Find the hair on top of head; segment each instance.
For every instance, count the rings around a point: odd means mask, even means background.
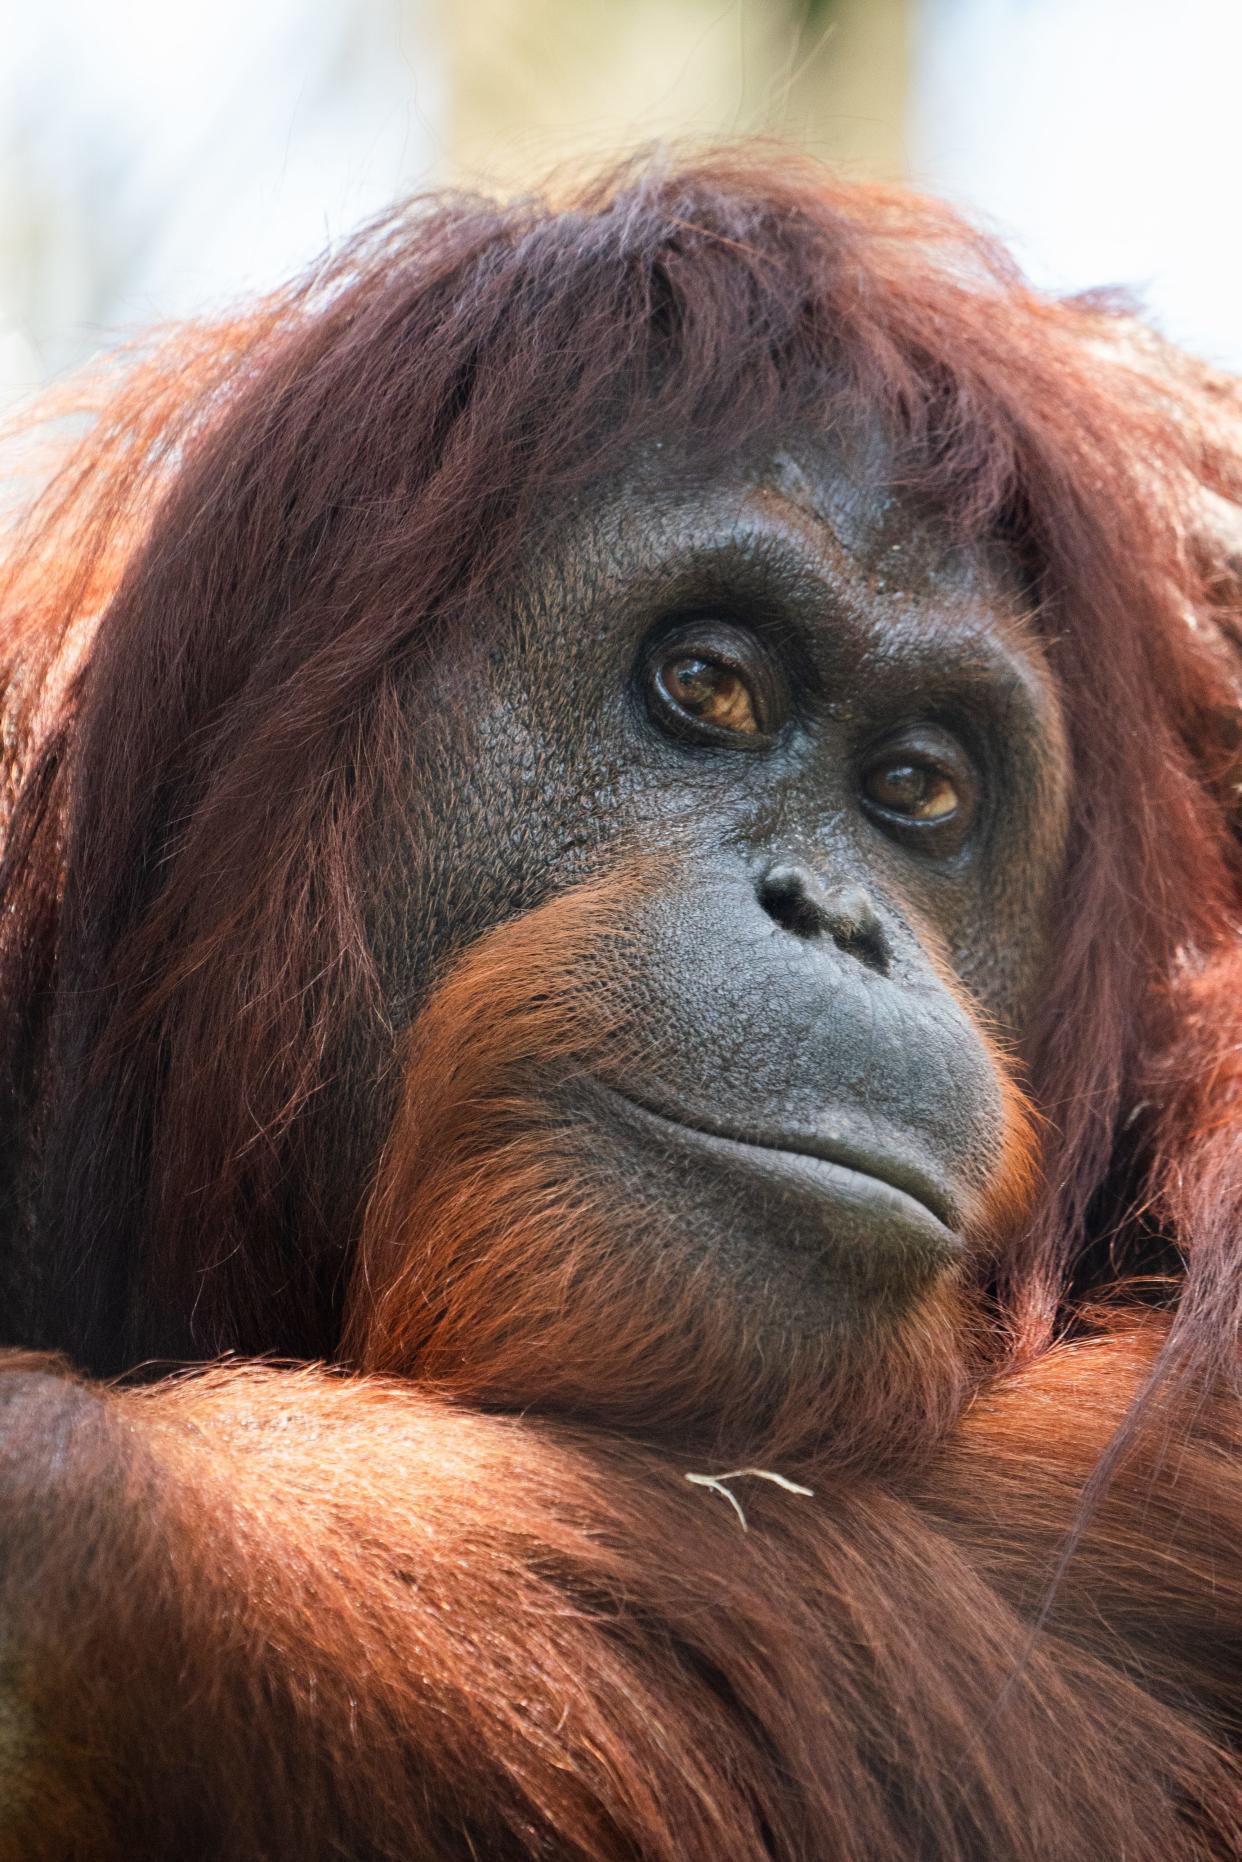
[[[193,1329],[202,1351],[267,1349],[284,1324],[331,1352],[333,1293],[360,1225],[366,1165],[338,1086],[347,1067],[381,1094],[392,1042],[376,975],[362,881],[373,825],[399,810],[409,690],[426,643],[496,589],[574,495],[645,443],[671,433],[708,466],[769,438],[878,426],[896,486],[966,538],[998,537],[1018,561],[1068,714],[1075,818],[1060,910],[1058,973],[1030,1038],[1029,1080],[1049,1124],[1045,1194],[997,1269],[1009,1336],[1025,1351],[1050,1334],[1088,1223],[1124,1264],[1130,1232],[1167,1235],[1186,1258],[1186,1281],[1168,1352],[1197,1361],[1235,1336],[1242,1279],[1242,1162],[1235,1136],[1240,1038],[1237,586],[1228,533],[1242,495],[1237,391],[1167,353],[1107,302],[1055,302],[1027,288],[1003,253],[942,206],[833,179],[809,162],[739,151],[630,163],[556,200],[440,197],[382,219],[297,284],[230,323],[189,329],[103,373],[99,404],[14,529],[1,596],[9,816],[0,935],[4,1089],[19,1127],[38,1100],[14,1197],[40,1242],[45,1305],[72,1311],[81,1334],[101,1340],[123,1330],[130,1299],[125,1237],[169,1296],[192,1264],[201,1288]]]

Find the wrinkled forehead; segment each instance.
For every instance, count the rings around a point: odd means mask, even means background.
[[[896,481],[893,450],[876,430],[845,434],[798,436],[705,460],[694,444],[671,436],[650,441],[595,487],[574,499],[553,533],[551,549],[560,577],[589,584],[594,593],[627,586],[671,603],[698,586],[709,599],[717,586],[762,594],[764,583],[784,591],[794,606],[881,646],[890,635],[922,636],[925,647],[1008,658],[1034,683],[1045,684],[1047,672],[1032,594],[1017,563],[997,539],[965,540],[927,500]]]
[[[840,552],[842,566],[873,566],[879,552],[898,552],[945,581],[967,581],[985,571],[1002,578],[1009,574],[1000,548],[959,542],[944,514],[916,492],[894,442],[875,421],[815,433],[796,429],[724,453],[716,446],[701,447],[693,434],[659,436],[634,449],[588,499],[602,506],[625,495],[680,501],[732,492],[766,493],[821,526]]]

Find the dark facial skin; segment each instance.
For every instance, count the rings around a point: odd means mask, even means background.
[[[1050,895],[1064,855],[1067,759],[1057,702],[1014,580],[1002,565],[964,559],[934,526],[864,486],[872,469],[845,470],[820,447],[790,449],[708,482],[673,462],[661,448],[571,519],[508,606],[443,653],[432,703],[453,724],[423,732],[415,775],[418,838],[435,879],[409,899],[425,962],[638,850],[668,858],[626,923],[625,1060],[620,1077],[549,1088],[592,1133],[591,1168],[617,1175],[636,1209],[661,1213],[662,1242],[772,1300],[831,1313],[879,1290],[907,1294],[968,1248],[1003,1141],[1000,1085],[980,1021],[1018,1048],[1046,957]],[[437,891],[433,920],[418,902]]]

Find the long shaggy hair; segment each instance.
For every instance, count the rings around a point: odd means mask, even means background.
[[[1242,1286],[1236,1118],[1239,729],[1236,586],[1200,490],[1237,501],[1239,403],[1231,388],[1167,361],[1098,303],[1051,303],[1027,290],[1003,256],[944,209],[880,190],[838,186],[818,170],[716,157],[696,168],[624,170],[560,205],[448,199],[380,224],[308,279],[235,324],[182,334],[105,385],[101,409],[17,534],[3,595],[10,827],[1,884],[7,1092],[39,1151],[21,1199],[49,1279],[45,1302],[97,1337],[126,1332],[128,1257],[144,1302],[196,1282],[196,1350],[269,1348],[296,1332],[331,1350],[336,1279],[360,1220],[359,1105],[391,1053],[367,921],[369,828],[399,816],[412,672],[436,631],[503,583],[577,487],[610,470],[642,441],[675,430],[714,467],[757,439],[876,421],[892,443],[895,481],[968,538],[1000,534],[1028,573],[1070,718],[1076,822],[1058,919],[1060,958],[1028,1051],[1030,1089],[1049,1123],[1045,1200],[1003,1262],[999,1294],[1023,1352],[1045,1342],[1084,1241],[1105,1241],[1118,1272],[1156,1231],[1185,1257],[1176,1351],[1231,1348]]]
[[[8,824],[0,886],[0,1050],[13,1308],[25,1342],[68,1347],[91,1369],[273,1350],[426,1381],[249,1370],[109,1397],[107,1414],[145,1424],[144,1448],[85,1522],[106,1545],[124,1493],[170,1496],[144,1550],[154,1613],[217,1719],[199,1780],[231,1854],[309,1854],[339,1829],[361,1854],[480,1854],[598,1858],[1218,1857],[1242,1854],[1242,1788],[1230,1749],[1242,1724],[1237,1381],[1242,1285],[1242,851],[1239,847],[1242,397],[1101,300],[1049,302],[947,209],[749,154],[631,167],[558,201],[445,199],[385,220],[310,277],[232,324],[179,333],[106,380],[81,433],[68,401],[54,407],[48,482],[17,519],[1,596]],[[739,1480],[744,1521],[649,1446],[566,1421],[472,1412],[545,1406],[647,1434],[704,1402],[743,1415],[747,1374],[720,1314],[677,1367],[653,1308],[615,1275],[575,1305],[588,1216],[524,1149],[520,1098],[482,1097],[452,1031],[495,984],[495,949],[538,963],[541,937],[519,923],[437,983],[426,1018],[403,1040],[376,955],[374,852],[402,835],[421,667],[554,531],[558,511],[647,443],[673,432],[706,469],[789,435],[851,432],[878,427],[896,488],[967,544],[1006,550],[1021,572],[1068,720],[1073,824],[1057,909],[1057,962],[1020,1060],[1041,1128],[1040,1181],[985,1270],[857,1402],[890,1419],[902,1390],[929,1423],[899,1474],[877,1478],[854,1430],[851,1462],[814,1455]],[[78,1577],[84,1624],[74,1666],[46,1657],[34,1691],[107,1713],[102,1554]],[[120,1716],[137,1751],[164,1751],[181,1708],[149,1687]],[[257,1716],[281,1754],[268,1796],[233,1794]],[[520,1040],[559,1040],[537,982],[522,998]],[[182,1825],[168,1785],[133,1811],[172,1844]],[[448,1638],[410,1623],[412,1583]],[[505,1162],[524,1220],[506,1219]]]

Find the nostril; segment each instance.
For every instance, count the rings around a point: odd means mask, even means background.
[[[889,943],[882,924],[867,893],[860,887],[848,887],[828,896],[828,930],[842,951],[853,956],[880,975],[888,975],[891,955]]]
[[[822,935],[827,928],[818,904],[809,890],[810,875],[798,867],[778,866],[770,870],[760,882],[757,890],[759,903],[770,918],[783,929],[801,938],[810,939]]]
[[[764,911],[781,928],[805,941],[829,936],[844,954],[850,955],[880,975],[888,975],[891,958],[889,942],[882,923],[865,888],[854,884],[827,889],[807,867],[784,863],[771,868],[758,884],[757,898]]]

